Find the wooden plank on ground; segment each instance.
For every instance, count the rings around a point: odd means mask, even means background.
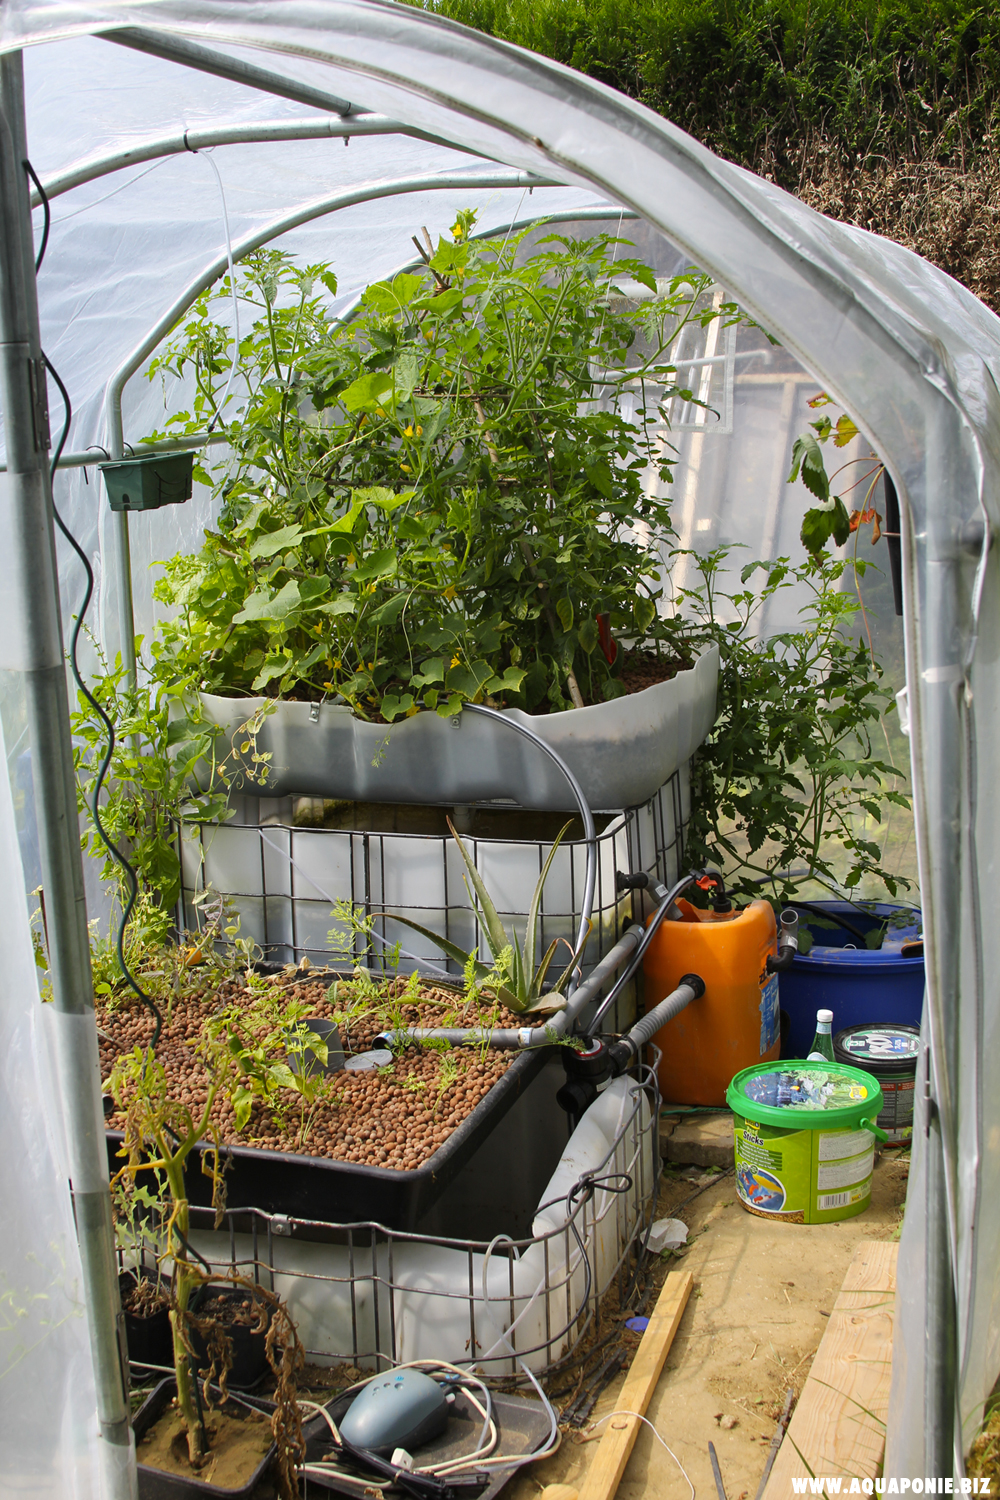
[[[693,1278],[690,1272],[671,1272],[667,1277],[633,1360],[624,1385],[616,1403],[617,1409],[643,1415],[658,1381],[692,1289]],[[579,1500],[613,1500],[641,1425],[637,1416],[611,1416],[581,1487]]]
[[[762,1500],[785,1500],[793,1494],[791,1479],[812,1476],[876,1477],[884,1454],[890,1376],[898,1243],[862,1241],[855,1253],[772,1469]]]

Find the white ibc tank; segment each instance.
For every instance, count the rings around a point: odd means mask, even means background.
[[[584,1113],[541,1197],[531,1230],[537,1242],[518,1258],[501,1238],[487,1254],[399,1238],[375,1248],[317,1244],[271,1235],[276,1291],[286,1303],[310,1358],[322,1363],[354,1358],[352,1350],[390,1350],[394,1330],[397,1362],[436,1357],[460,1364],[489,1360],[490,1373],[514,1373],[510,1342],[531,1368],[539,1370],[563,1354],[588,1291],[588,1271],[575,1234],[566,1226],[579,1196],[569,1197],[589,1173],[597,1176],[584,1212],[577,1217],[577,1230],[585,1238],[592,1289],[604,1290],[634,1229],[644,1191],[652,1190],[655,1141],[647,1095],[628,1077],[616,1079]],[[193,1246],[221,1273],[230,1265],[230,1235],[206,1232],[191,1235]],[[253,1240],[248,1234],[235,1236],[235,1257],[252,1273]]]

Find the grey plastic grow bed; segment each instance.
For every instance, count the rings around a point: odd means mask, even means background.
[[[241,790],[274,798],[295,794],[363,802],[465,804],[506,800],[534,810],[576,810],[564,778],[538,749],[485,718],[464,713],[448,719],[427,711],[390,726],[362,722],[344,705],[279,702],[256,735],[257,752],[271,754],[270,773],[264,786],[246,785]],[[719,653],[712,645],[697,658],[693,667],[660,684],[607,703],[546,715],[530,716],[514,709],[505,711],[512,718],[526,723],[563,758],[580,783],[591,811],[616,811],[646,802],[703,742],[715,719]],[[200,701],[209,720],[222,726],[230,740],[253,713],[270,700],[262,698],[227,698],[203,694]]]

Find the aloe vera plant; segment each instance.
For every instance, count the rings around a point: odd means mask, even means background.
[[[537,964],[536,930],[544,887],[558,848],[571,824],[567,822],[556,837],[538,878],[529,907],[524,941],[519,943],[515,932],[507,933],[481,875],[464,843],[449,819],[448,826],[468,871],[466,887],[483,928],[493,962],[487,965],[430,929],[400,916],[393,918],[433,941],[442,951],[462,965],[467,975],[480,985],[490,982],[498,1000],[510,1010],[519,1013],[559,1010],[566,1004],[561,994],[585,948],[590,928],[553,986],[543,995],[543,986],[561,939],[553,939]]]

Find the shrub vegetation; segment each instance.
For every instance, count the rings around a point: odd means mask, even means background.
[[[1000,126],[1000,7],[952,0],[716,0],[467,0],[408,0],[502,39],[532,49],[599,79],[667,116],[712,149],[791,190],[824,212],[895,239],[926,256],[1000,310],[1000,163],[997,149]]]

